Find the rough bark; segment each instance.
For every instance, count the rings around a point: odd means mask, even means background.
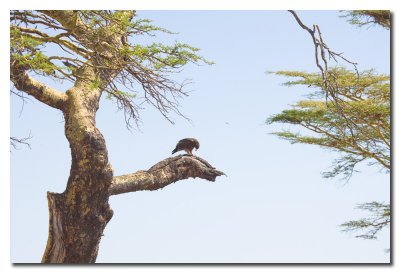
[[[225,175],[224,173],[214,168],[205,160],[195,156],[185,155],[178,155],[180,156],[171,157],[164,160],[151,167],[148,171],[140,171],[130,174],[118,176],[114,176],[109,192],[110,195],[114,195],[131,192],[146,190],[157,190],[177,181],[189,178],[201,178],[209,181],[214,182],[217,176]]]
[[[101,92],[98,90],[87,88],[87,83],[77,81],[74,87],[67,91],[68,102],[64,112],[65,120],[65,134],[70,144],[72,160],[71,170],[66,189],[63,193],[59,194],[48,193],[50,218],[48,243],[42,261],[46,263],[90,263],[96,260],[99,242],[106,224],[112,218],[112,211],[109,207],[108,200],[108,189],[111,184],[113,175],[112,168],[108,161],[108,156],[104,138],[95,125],[95,114],[98,108],[98,103]]]
[[[148,171],[142,171],[132,174],[113,178],[113,172],[108,160],[108,154],[104,138],[96,127],[95,118],[101,91],[87,87],[91,84],[79,79],[72,88],[66,92],[68,99],[64,108],[65,124],[65,134],[70,144],[72,160],[71,170],[66,189],[62,194],[48,193],[49,213],[49,232],[47,246],[42,259],[42,263],[92,263],[96,261],[99,245],[105,226],[112,217],[113,213],[109,206],[108,200],[109,196],[131,191],[159,189],[179,180],[191,177],[197,177],[213,181],[218,176],[223,174],[201,158],[186,155],[168,158],[151,167]],[[95,72],[86,67],[86,71],[81,71],[84,79],[91,78],[89,74]]]
[[[11,79],[17,89],[24,92],[51,107],[62,110],[68,97],[65,94],[47,86],[33,78],[28,75],[24,68],[12,64],[10,68],[11,75]]]
[[[55,36],[43,34],[35,28],[20,28],[26,37],[32,37],[38,41],[55,43],[68,52],[72,52],[81,57],[84,61],[79,60],[79,64],[68,79],[75,79],[73,87],[64,93],[51,88],[34,79],[28,74],[32,67],[16,58],[11,60],[11,80],[17,89],[33,96],[40,101],[63,112],[65,121],[65,134],[70,145],[72,162],[70,173],[65,191],[61,193],[48,193],[49,221],[49,228],[47,245],[42,259],[42,263],[92,263],[96,261],[100,241],[105,227],[113,215],[108,202],[109,196],[131,191],[159,189],[179,180],[194,177],[215,181],[216,177],[223,174],[215,169],[204,160],[198,157],[182,156],[168,158],[151,167],[148,171],[139,171],[133,174],[113,178],[113,171],[108,159],[108,154],[104,138],[96,126],[95,120],[101,95],[120,72],[130,65],[125,55],[121,55],[120,49],[129,34],[125,30],[123,21],[133,19],[134,11],[119,11],[125,20],[115,20],[101,27],[91,27],[79,16],[78,11],[41,11],[49,18],[33,14],[30,23],[40,22],[45,25],[63,32]],[[150,77],[141,78],[134,69],[128,71],[133,78],[130,83],[137,80],[152,92],[151,96],[158,98],[157,103],[161,112],[171,106],[163,105],[163,95],[157,92],[180,91],[180,87],[175,87],[174,82],[155,73]],[[151,73],[146,67],[140,66],[142,73]],[[170,105],[175,106],[172,102],[166,100]],[[70,39],[61,39],[66,36]]]

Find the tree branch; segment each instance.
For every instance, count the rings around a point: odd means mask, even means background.
[[[170,157],[161,161],[146,171],[142,170],[131,174],[123,175],[114,177],[109,192],[110,196],[130,192],[146,190],[157,190],[162,188],[177,181],[189,178],[201,178],[209,181],[214,182],[217,176],[225,175],[224,173],[216,169],[203,159],[195,156],[184,155],[180,155],[175,157]]]
[[[31,77],[24,71],[26,69],[20,69],[11,65],[11,80],[14,84],[17,89],[26,93],[34,97],[38,100],[54,108],[62,110],[67,100],[67,95],[52,88],[38,81]]]
[[[28,142],[32,137],[30,133],[28,137],[19,138],[10,136],[10,145],[15,149],[17,149],[19,144],[20,144],[28,146],[29,149],[31,149],[31,146],[29,142]]]

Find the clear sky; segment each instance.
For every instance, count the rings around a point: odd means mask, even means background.
[[[390,189],[389,175],[381,173],[373,167],[362,167],[346,185],[337,179],[323,179],[321,173],[328,170],[337,154],[312,146],[291,144],[268,133],[282,129],[283,125],[266,125],[264,120],[302,98],[307,92],[306,88],[288,88],[281,85],[285,79],[264,72],[280,70],[316,71],[313,56],[313,46],[308,34],[298,26],[291,15],[285,11],[137,11],[140,17],[154,20],[154,24],[180,33],[175,35],[160,34],[155,38],[139,38],[137,42],[159,41],[163,43],[184,42],[200,48],[203,56],[216,63],[211,66],[189,65],[181,74],[172,76],[179,80],[190,78],[195,82],[187,88],[194,91],[181,102],[181,110],[192,122],[173,115],[175,126],[167,122],[158,111],[149,106],[141,112],[142,121],[139,130],[129,131],[125,127],[123,115],[112,102],[102,99],[97,118],[97,125],[105,137],[115,175],[125,174],[148,168],[159,161],[169,156],[177,141],[185,137],[197,137],[202,147],[195,153],[228,175],[212,183],[198,179],[182,180],[159,191],[130,193],[111,197],[110,203],[115,215],[107,226],[101,242],[97,263],[205,262],[314,263],[389,262],[389,231],[384,229],[377,240],[356,239],[353,234],[340,232],[341,223],[361,217],[364,213],[353,209],[357,204],[372,201],[389,201]],[[70,166],[70,150],[64,134],[62,114],[32,99],[21,111],[21,100],[11,97],[11,136],[33,135],[31,142],[32,149],[21,147],[11,152],[11,262],[40,262],[47,240],[48,218],[46,191],[62,192],[65,188]],[[330,47],[359,63],[359,70],[373,68],[382,73],[390,73],[390,34],[380,27],[360,28],[349,24],[334,11],[297,12],[306,24],[318,23]],[[66,90],[67,85],[52,84],[60,90]]]

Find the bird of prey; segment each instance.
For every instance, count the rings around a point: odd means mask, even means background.
[[[182,150],[185,150],[187,154],[192,155],[192,151],[195,147],[196,150],[199,149],[200,145],[198,141],[194,138],[186,138],[181,140],[177,143],[177,144],[175,148],[172,152],[172,154]]]

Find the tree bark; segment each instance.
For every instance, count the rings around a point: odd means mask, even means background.
[[[65,134],[70,144],[72,160],[71,170],[66,189],[62,194],[48,193],[49,217],[49,231],[47,245],[42,259],[42,263],[94,263],[97,257],[99,244],[105,227],[110,220],[113,214],[108,202],[109,196],[129,192],[141,190],[155,190],[166,186],[174,182],[191,177],[197,177],[213,181],[218,176],[223,174],[201,158],[186,155],[168,158],[156,164],[147,171],[140,171],[129,175],[113,177],[112,168],[108,161],[108,154],[104,138],[95,125],[95,114],[97,110],[101,91],[87,88],[88,84],[77,81],[74,87],[66,92],[68,99],[64,108],[65,124]]]
[[[68,182],[67,190],[61,194],[48,192],[49,218],[49,237],[42,263],[92,263],[96,261],[99,243],[105,227],[112,216],[112,212],[108,204],[108,196],[131,192],[146,190],[157,190],[177,181],[189,178],[200,178],[214,182],[217,177],[225,174],[211,166],[207,161],[195,156],[181,155],[179,156],[171,157],[161,161],[146,171],[139,171],[132,174],[123,175],[114,177],[111,184],[110,173],[112,176],[112,170],[108,167],[102,170],[79,172],[76,167],[72,167],[71,176]],[[95,176],[99,171],[103,173],[103,177]],[[108,194],[104,192],[108,186]],[[94,177],[95,181],[88,181]]]
[[[42,42],[52,42],[86,59],[70,73],[72,78],[76,80],[73,87],[64,93],[54,89],[32,78],[28,73],[33,68],[19,59],[11,59],[11,79],[16,88],[34,97],[47,105],[63,112],[65,121],[65,134],[70,145],[72,161],[70,173],[65,191],[61,193],[48,192],[49,226],[47,245],[42,259],[42,263],[94,263],[97,257],[99,244],[105,227],[112,217],[113,213],[108,202],[109,196],[139,190],[155,190],[166,186],[177,181],[191,177],[197,177],[213,181],[222,174],[201,158],[190,156],[180,156],[168,158],[155,165],[148,170],[113,178],[113,171],[108,159],[108,153],[104,137],[97,128],[95,121],[101,95],[119,74],[130,65],[125,56],[120,50],[130,33],[124,21],[131,21],[135,11],[118,11],[117,16],[101,27],[93,27],[82,18],[78,11],[41,11],[48,17],[40,17],[44,25],[50,24],[56,29],[63,31],[59,34],[51,37],[35,29],[21,29],[28,38],[33,32],[36,40]],[[146,81],[153,81],[153,77],[141,79],[134,71],[128,70],[133,78],[141,83],[143,87],[155,85],[151,92],[165,92],[169,90],[173,92],[180,91],[172,82],[155,73],[156,83]],[[138,65],[146,73],[150,72]],[[128,83],[132,83],[132,79],[128,79]],[[166,107],[161,105],[160,111]],[[31,17],[36,18],[34,13]]]
[[[132,174],[123,175],[114,177],[109,192],[110,195],[115,195],[130,192],[149,190],[157,190],[169,185],[177,181],[189,178],[201,178],[209,181],[214,182],[217,176],[225,175],[224,173],[214,168],[205,160],[195,156],[185,155],[178,155],[180,156],[171,157],[159,162],[146,171],[139,171]]]
[[[108,160],[108,154],[104,138],[95,125],[95,114],[97,110],[101,91],[89,87],[89,83],[77,81],[74,87],[67,91],[68,99],[64,112],[65,122],[65,134],[70,144],[72,160],[71,170],[66,189],[62,194],[48,193],[49,211],[49,236],[42,262],[47,263],[90,263],[95,262],[97,255],[99,242],[106,224],[112,218],[112,212],[108,203],[108,189],[112,183],[113,172]]]
[[[63,110],[67,97],[65,94],[48,86],[29,76],[25,70],[26,69],[15,64],[11,64],[10,69],[11,75],[11,79],[17,89],[26,93],[36,98],[36,99],[49,106],[58,109]]]

